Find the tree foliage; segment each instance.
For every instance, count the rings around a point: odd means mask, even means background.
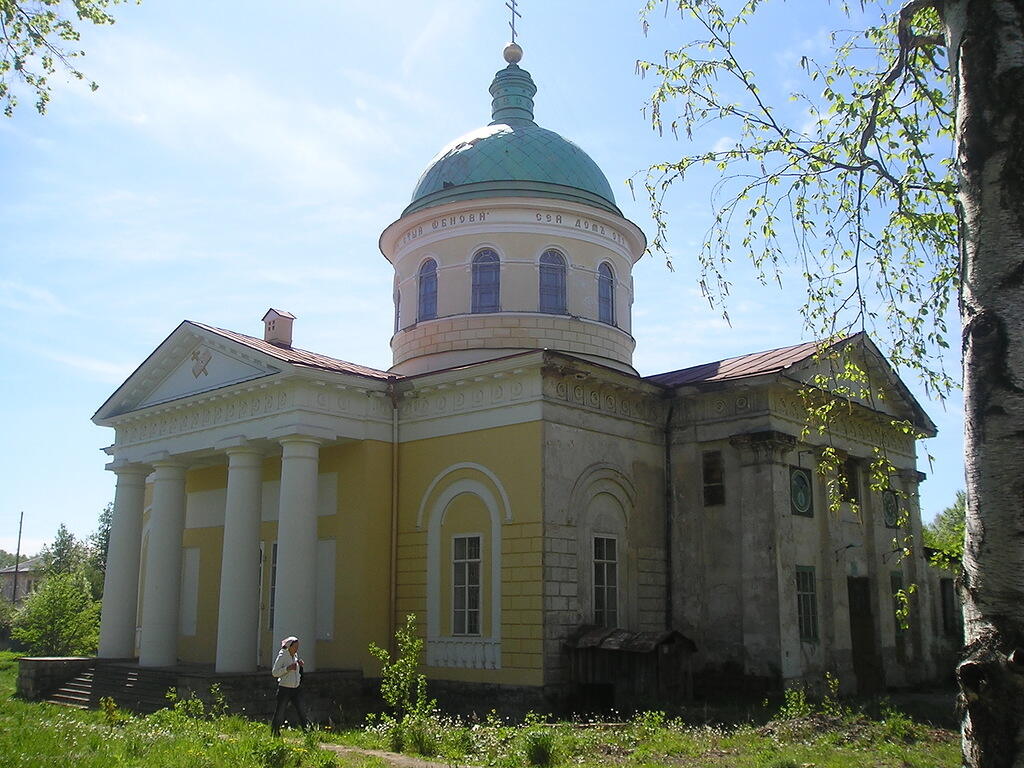
[[[707,126],[732,139],[652,166],[642,178],[658,229],[650,247],[669,256],[667,193],[700,165],[710,167],[721,175],[712,192],[713,220],[698,254],[700,287],[711,304],[725,311],[731,284],[727,267],[737,251],[751,261],[761,282],[783,281],[794,266],[808,295],[802,310],[809,330],[819,338],[834,338],[865,330],[886,341],[889,360],[920,371],[931,390],[943,396],[955,385],[936,352],[947,345],[946,311],[959,285],[955,188],[950,159],[951,116],[949,78],[936,12],[925,9],[913,16],[914,32],[905,16],[885,1],[870,5],[876,20],[854,32],[832,33],[832,59],[822,63],[805,54],[798,61],[806,82],[790,94],[790,106],[772,104],[768,87],[742,58],[738,44],[764,0],[745,0],[733,13],[722,3],[706,0],[675,0],[666,3],[695,24],[700,37],[664,54],[663,62],[638,61],[638,72],[657,78],[649,109],[654,128],[687,137],[687,148],[710,143]],[[645,24],[662,1],[650,0],[645,13]],[[908,35],[917,43],[901,47]]]
[[[835,35],[825,64],[805,55],[799,62],[808,83],[791,94],[803,114],[788,112],[772,102],[763,80],[740,58],[741,41],[767,0],[663,0],[699,30],[697,39],[665,54],[664,62],[639,61],[638,71],[658,77],[650,105],[653,126],[708,143],[699,130],[710,124],[735,139],[652,166],[643,180],[659,227],[652,247],[667,251],[668,190],[696,167],[711,166],[722,175],[712,194],[714,218],[700,253],[701,286],[712,303],[720,303],[730,290],[726,270],[734,248],[750,258],[761,280],[783,279],[788,264],[796,264],[806,287],[805,321],[812,334],[832,340],[866,329],[881,339],[896,366],[917,369],[930,392],[943,397],[956,383],[943,369],[941,350],[948,346],[945,313],[955,295],[960,315],[965,424],[965,535],[961,576],[966,644],[958,664],[964,764],[976,768],[1024,767],[1024,587],[1021,446],[1024,425],[1024,151],[1024,4],[1019,0],[906,0],[832,4],[853,20],[854,31]],[[809,400],[810,423],[826,421],[848,393],[880,397],[854,358],[830,358],[830,374],[817,379]],[[662,0],[649,0],[645,21]]]
[[[46,578],[38,589],[29,596],[15,614],[11,634],[12,638],[25,646],[29,654],[61,656],[94,654],[98,647],[99,603],[93,600],[88,582],[82,573],[54,573]]]
[[[51,97],[50,78],[61,68],[75,79],[87,80],[86,75],[78,69],[76,59],[85,55],[85,51],[72,47],[81,40],[78,28],[84,22],[100,25],[113,24],[114,20],[107,9],[126,0],[39,0],[0,0],[0,103],[6,116],[12,116],[18,101],[16,91],[19,84],[34,93],[36,110],[44,114]],[[68,4],[73,8],[74,17],[64,13]],[[98,86],[94,81],[88,80],[89,87],[95,91]]]
[[[945,556],[942,562],[946,563],[951,559],[959,562],[963,555],[965,532],[966,500],[966,493],[962,490],[957,492],[955,501],[938,514],[932,522],[925,525],[923,531],[925,545],[939,551]]]
[[[88,553],[87,545],[76,537],[62,522],[59,526],[53,542],[45,546],[41,552],[42,562],[42,569],[45,576],[77,573],[81,571],[86,564]]]

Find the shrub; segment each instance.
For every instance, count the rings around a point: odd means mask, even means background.
[[[58,573],[47,577],[39,588],[29,596],[15,615],[11,635],[13,639],[23,644],[30,654],[58,656],[89,655],[95,653],[98,645],[99,603],[93,600],[88,583],[80,573]]]
[[[808,698],[805,690],[801,687],[789,687],[784,692],[784,702],[777,715],[782,719],[790,720],[804,718],[809,716],[813,713],[813,708]]]
[[[555,733],[549,728],[534,728],[526,732],[524,736],[524,750],[527,761],[530,765],[545,768],[554,762],[555,750]]]

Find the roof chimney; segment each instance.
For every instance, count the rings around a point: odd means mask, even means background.
[[[292,348],[292,328],[295,316],[289,312],[270,308],[262,318],[265,325],[264,340],[269,343],[285,348]]]

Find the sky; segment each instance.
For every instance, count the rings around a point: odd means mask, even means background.
[[[489,86],[510,33],[504,0],[394,0],[385,4],[315,0],[285,3],[256,0],[147,2],[116,7],[116,25],[82,30],[82,70],[101,87],[96,91],[57,75],[47,115],[39,117],[27,92],[13,118],[0,118],[0,403],[7,447],[0,504],[0,548],[14,552],[20,511],[25,513],[22,552],[33,553],[52,539],[60,523],[86,536],[113,495],[114,477],[103,469],[113,432],[89,422],[98,406],[184,318],[260,337],[264,311],[272,306],[295,313],[295,346],[385,370],[391,365],[392,271],[376,245],[381,231],[401,214],[422,170],[450,139],[490,121]],[[520,0],[519,41],[526,53],[521,64],[536,80],[536,122],[575,141],[603,168],[624,214],[653,238],[654,225],[642,194],[633,197],[625,181],[656,162],[732,140],[711,123],[692,142],[652,132],[644,106],[654,83],[635,74],[636,59],[658,59],[688,34],[678,21],[657,14],[646,37],[638,18],[639,0]],[[798,311],[803,295],[799,278],[761,287],[743,263],[732,264],[728,322],[699,295],[695,257],[712,216],[708,194],[716,178],[696,173],[670,196],[672,272],[661,255],[647,255],[634,267],[634,365],[643,376],[809,339]],[[827,56],[828,32],[840,24],[827,5],[799,0],[766,17],[750,32],[749,62],[782,90],[797,76],[800,55]],[[921,446],[922,512],[926,521],[950,504],[963,484],[962,407],[958,394],[944,403],[929,400],[911,372],[903,376],[941,431]],[[959,371],[955,348],[946,365]]]

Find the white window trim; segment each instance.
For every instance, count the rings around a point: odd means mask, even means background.
[[[477,479],[463,478],[453,482],[440,493],[432,505],[427,528],[427,632],[426,662],[429,666],[501,669],[500,643],[501,639],[501,507],[490,489]],[[441,550],[441,530],[445,511],[452,500],[463,493],[475,495],[483,501],[490,517],[490,544],[489,561],[490,587],[487,593],[481,595],[481,611],[490,610],[490,635],[486,637],[446,636],[441,631]]]

